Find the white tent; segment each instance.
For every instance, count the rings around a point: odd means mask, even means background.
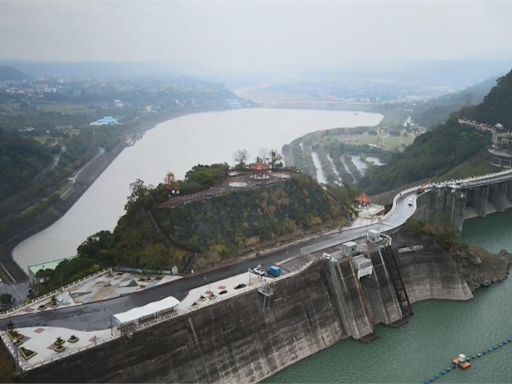
[[[132,309],[125,312],[119,313],[113,315],[113,319],[117,326],[121,326],[125,325],[129,323],[136,323],[147,318],[151,317],[155,317],[159,314],[166,312],[173,309],[180,302],[175,298],[170,296],[158,301],[149,303],[141,307],[137,307]]]

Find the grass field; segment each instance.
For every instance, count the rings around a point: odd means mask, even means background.
[[[402,150],[406,146],[410,145],[414,141],[414,137],[412,135],[402,136],[380,135],[371,135],[364,133],[366,134],[354,135],[342,135],[338,136],[338,140],[342,141],[343,143],[357,145],[374,145],[379,147],[385,150],[391,151]]]

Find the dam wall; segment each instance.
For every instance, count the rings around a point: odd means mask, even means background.
[[[321,258],[296,275],[281,279],[270,285],[273,290],[269,305],[264,306],[264,296],[255,289],[239,295],[159,323],[153,326],[84,351],[25,372],[18,377],[21,382],[149,382],[222,382],[226,383],[257,382],[300,360],[349,337],[360,339],[372,334],[376,323],[389,324],[402,317],[383,261],[375,268],[376,274],[358,279],[350,257],[334,262]]]
[[[397,272],[412,302],[435,298],[440,299],[467,300],[473,296],[465,282],[459,275],[452,258],[435,247],[419,251],[396,254],[394,265],[400,267],[394,271],[382,254],[392,252],[390,248],[367,254],[373,269],[371,274],[358,278],[358,268],[351,257],[332,259],[320,257],[301,272],[287,278],[280,279],[269,285],[272,289],[271,299],[264,304],[264,296],[256,289],[163,321],[79,353],[52,362],[24,372],[18,377],[18,381],[25,382],[197,382],[250,383],[257,382],[300,360],[350,337],[364,340],[373,337],[376,324],[394,325],[403,323],[405,310],[397,296]]]
[[[26,372],[19,377],[20,381],[35,382],[221,382],[229,383],[257,382],[289,365],[332,345],[349,336],[340,323],[328,285],[329,273],[326,262],[317,262],[298,275],[282,280],[272,285],[274,292],[270,306],[263,310],[263,296],[256,290],[205,307],[138,332],[134,332],[131,337],[124,336],[86,351]]]
[[[414,219],[435,224],[449,224],[458,231],[462,233],[463,222],[468,219],[476,217],[484,217],[489,214],[497,212],[501,212],[512,207],[512,182],[508,181],[495,182],[497,183],[460,187],[447,185],[440,187],[436,187],[428,191],[417,197],[417,208],[413,216]]]
[[[453,258],[441,248],[433,244],[429,244],[424,246],[420,249],[396,254],[396,258],[407,293],[411,303],[432,299],[455,300],[460,300],[465,301],[473,298],[471,290],[467,283],[461,275]]]

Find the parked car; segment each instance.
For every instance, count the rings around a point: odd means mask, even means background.
[[[262,264],[260,264],[253,268],[250,268],[249,271],[260,276],[265,276],[265,272],[261,265]]]
[[[273,277],[278,277],[280,276],[282,271],[280,270],[282,269],[277,266],[272,266],[267,269],[267,274],[268,274]]]

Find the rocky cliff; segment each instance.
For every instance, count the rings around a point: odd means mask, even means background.
[[[455,249],[450,253],[456,264],[458,270],[471,289],[473,291],[481,287],[485,287],[502,280],[506,278],[508,274],[508,266],[512,256],[507,251],[503,250],[497,255],[490,254],[489,252],[479,247],[472,246],[470,247],[459,247]]]
[[[504,251],[495,256],[480,248],[456,244],[452,246],[449,252],[440,247],[433,239],[427,236],[410,236],[401,230],[394,238],[394,247],[397,253],[397,260],[411,303],[431,299],[466,300],[473,298],[472,292],[482,286],[488,286],[493,283],[503,280],[508,274],[508,265],[512,259],[510,254]]]

